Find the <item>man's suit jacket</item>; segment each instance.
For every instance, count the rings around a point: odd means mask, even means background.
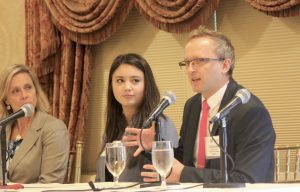
[[[35,115],[34,119],[27,133],[20,146],[17,150],[13,158],[9,164],[8,173],[8,179],[13,182],[24,183],[62,183],[65,177],[67,168],[67,164],[69,156],[69,137],[66,126],[62,121],[44,112],[37,111]],[[10,139],[11,129],[11,125],[7,125],[7,138]],[[1,178],[2,176],[2,170],[1,172]]]
[[[234,168],[227,157],[229,178],[230,182],[273,182],[274,176],[274,152],[275,134],[270,116],[267,110],[260,100],[255,95],[251,94],[250,100],[245,104],[240,104],[227,115],[227,137],[228,141],[227,150],[228,154],[233,158],[235,165]],[[201,94],[196,94],[187,101],[184,108],[183,121],[180,133],[179,147],[175,151],[175,157],[185,165],[180,180],[182,182],[217,182],[220,178],[220,158],[210,160],[206,160],[206,165],[204,169],[196,169],[194,166],[194,157],[193,157],[195,141],[197,135],[198,123],[201,110]],[[219,110],[221,109],[233,99],[237,91],[243,87],[239,85],[231,78],[223,98]],[[221,127],[218,123],[214,123],[211,133],[213,135],[219,135]],[[233,172],[229,171],[233,168]]]

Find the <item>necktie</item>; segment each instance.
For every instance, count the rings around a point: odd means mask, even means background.
[[[199,139],[198,154],[197,167],[200,168],[204,168],[205,166],[205,140],[207,127],[208,117],[209,106],[207,102],[207,100],[204,100],[202,104],[202,114],[200,122],[200,130]]]

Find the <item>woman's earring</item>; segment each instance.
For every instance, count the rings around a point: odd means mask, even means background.
[[[7,104],[9,105],[6,105],[7,112],[8,111],[12,110],[11,109],[11,105]]]

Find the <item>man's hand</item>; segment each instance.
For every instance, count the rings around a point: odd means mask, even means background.
[[[142,177],[144,177],[143,180],[145,182],[156,182],[160,181],[159,175],[156,171],[153,165],[149,164],[146,164],[142,167],[147,171],[142,171],[141,174]]]
[[[167,178],[167,183],[176,183],[180,181],[180,177],[183,169],[184,167],[184,165],[178,161],[178,160],[174,158],[173,163],[172,169],[170,174]]]
[[[174,158],[172,168],[170,171],[171,172],[167,174],[166,182],[169,183],[176,183],[180,181],[180,178],[184,165]],[[147,171],[142,171],[141,174],[142,177],[144,177],[143,181],[146,182],[155,182],[159,181],[159,175],[155,170],[154,166],[150,164],[147,164],[142,167]]]
[[[151,127],[147,129],[144,128],[142,134],[142,140],[143,148],[140,142],[140,135],[141,129],[135,128],[127,128],[125,129],[125,133],[122,139],[126,146],[138,146],[138,149],[135,151],[134,156],[135,157],[139,155],[144,149],[145,147],[145,150],[151,150],[152,148],[152,144],[155,139],[155,122],[153,122]]]

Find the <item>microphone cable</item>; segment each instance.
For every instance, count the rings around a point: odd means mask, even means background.
[[[229,172],[230,172],[230,175],[234,169],[235,165],[234,161],[230,154],[229,154],[226,152],[225,151],[223,147],[219,144],[218,143],[214,138],[210,131],[209,130],[209,134],[211,138],[214,142],[224,154],[226,159],[226,157],[228,157],[232,165],[232,166]],[[218,122],[219,124],[219,121]]]

